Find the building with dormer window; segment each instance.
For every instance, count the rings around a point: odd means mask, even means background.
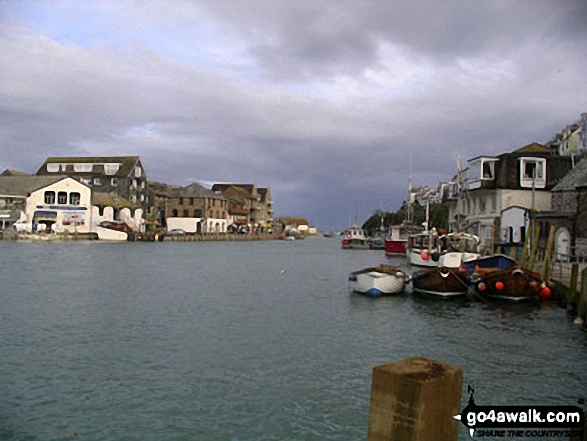
[[[67,175],[76,179],[92,188],[94,197],[93,204],[101,209],[105,208],[100,204],[110,200],[113,205],[111,209],[115,212],[123,206],[129,210],[132,218],[141,218],[148,210],[151,202],[147,185],[147,175],[138,156],[124,156],[122,157],[51,157],[46,160],[36,173],[37,176],[50,176]]]
[[[552,154],[550,150],[539,144],[533,143],[512,152],[496,156],[481,156],[470,159],[463,184],[462,194],[458,197],[453,194],[449,206],[449,222],[459,225],[468,232],[479,236],[482,248],[500,244],[518,244],[524,241],[529,225],[530,212],[551,211],[551,189],[565,176],[572,166],[571,158]]]

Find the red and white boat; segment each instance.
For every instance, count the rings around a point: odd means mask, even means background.
[[[406,256],[408,239],[410,235],[416,234],[422,231],[423,229],[410,224],[403,223],[390,226],[389,232],[385,240],[385,252],[387,256]]]

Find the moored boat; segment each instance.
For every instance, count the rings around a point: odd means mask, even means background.
[[[474,289],[476,294],[483,298],[490,299],[505,300],[515,302],[526,301],[540,298],[541,297],[550,297],[550,290],[543,281],[539,274],[530,271],[516,266],[507,268],[477,268],[471,276],[471,285]]]
[[[412,234],[416,234],[421,232],[422,228],[417,227],[410,224],[402,223],[403,224],[392,225],[386,238],[385,239],[385,251],[387,256],[406,256],[408,237]]]
[[[430,268],[419,270],[412,274],[411,281],[414,292],[446,299],[461,297],[466,296],[468,289],[468,285],[456,269],[443,267],[437,268]]]
[[[391,266],[385,265],[375,267],[370,267],[357,271],[352,272],[349,277],[349,280],[352,291],[371,296],[378,296],[402,293],[409,278],[410,277],[402,271]]]
[[[409,264],[412,265],[426,267],[437,267],[440,254],[438,252],[438,239],[439,235],[434,228],[426,232],[409,235],[407,245],[406,256]]]
[[[341,243],[343,249],[369,249],[369,246],[366,235],[364,230],[355,225],[353,227],[345,230]]]
[[[427,232],[409,236],[407,256],[409,264],[412,265],[426,267],[438,267],[459,268],[463,262],[479,259],[478,249],[479,239],[477,236],[466,233],[452,233],[439,235],[434,228]]]

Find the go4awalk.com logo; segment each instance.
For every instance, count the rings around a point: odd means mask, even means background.
[[[468,428],[471,437],[503,437],[507,438],[520,437],[540,438],[545,437],[567,439],[571,436],[582,437],[585,423],[583,410],[576,406],[477,406],[474,400],[474,391],[469,385],[468,390],[470,396],[468,404],[455,418]]]

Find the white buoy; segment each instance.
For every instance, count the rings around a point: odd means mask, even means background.
[[[574,321],[573,323],[577,325],[582,325],[584,324],[584,320],[580,317],[577,317]]]

